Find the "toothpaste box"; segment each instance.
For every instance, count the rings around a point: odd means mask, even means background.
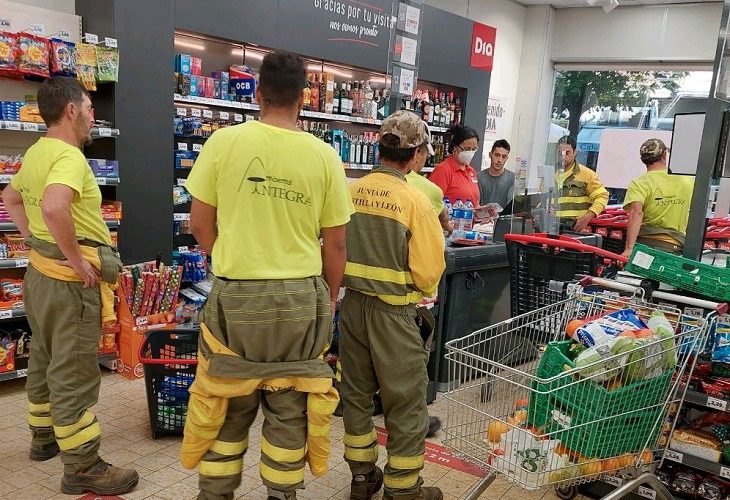
[[[192,56],[185,54],[177,54],[175,57],[175,68],[176,72],[183,74],[192,74]]]
[[[88,159],[88,162],[93,172],[95,177],[115,178],[119,177],[119,164],[117,160],[95,159]]]

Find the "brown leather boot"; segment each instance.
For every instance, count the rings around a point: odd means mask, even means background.
[[[383,470],[376,466],[368,475],[360,474],[353,477],[351,484],[350,500],[371,500],[372,497],[379,492],[383,484]]]
[[[412,494],[400,495],[392,495],[387,493],[383,496],[383,500],[443,500],[443,494],[438,487],[423,487],[417,492]]]
[[[50,443],[42,445],[35,445],[31,444],[31,446],[29,454],[29,458],[34,461],[45,461],[54,458],[60,451],[58,444],[55,441]]]
[[[74,473],[64,473],[61,485],[61,492],[65,494],[81,495],[87,492],[91,492],[97,495],[121,495],[130,492],[138,484],[139,478],[138,474],[135,470],[118,468],[107,463],[100,458],[89,467]]]

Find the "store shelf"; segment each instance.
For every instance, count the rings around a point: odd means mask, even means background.
[[[374,165],[370,164],[363,164],[345,163],[343,168],[350,170],[362,170],[369,171],[373,169]]]
[[[103,354],[97,356],[99,364],[113,371],[116,371],[118,355],[117,352],[109,354]],[[27,375],[27,367],[9,372],[4,372],[0,373],[0,382],[21,378],[25,378]]]
[[[254,104],[192,96],[183,96],[179,94],[174,94],[174,103],[203,105],[234,109],[238,109],[254,111],[260,111],[259,105]],[[344,115],[302,110],[300,116],[306,118],[311,118],[330,121],[336,121],[378,126],[382,125],[382,120]],[[448,128],[429,125],[429,129],[433,132],[440,133],[448,132]]]
[[[184,221],[189,221],[190,219],[190,213],[174,213],[173,215],[173,219],[175,222]]]
[[[28,259],[22,258],[24,259],[0,259],[0,269],[26,268],[28,264]]]
[[[0,121],[0,130],[4,130],[24,132],[41,133],[46,132],[47,128],[45,124],[34,123],[30,122],[10,121],[4,121]],[[91,134],[92,138],[114,138],[119,137],[119,130],[117,129],[104,127],[100,128],[95,127],[91,129]]]
[[[667,450],[664,454],[664,459],[685,465],[692,468],[712,474],[714,474],[726,479],[730,479],[730,467],[726,466],[692,455],[686,453],[682,453],[672,450]]]
[[[687,390],[685,397],[685,401],[691,403],[707,407],[715,410],[726,411],[730,410],[730,402],[726,400],[715,398],[703,393]]]
[[[96,180],[97,184],[101,186],[103,185],[108,186],[118,186],[121,180],[117,177],[97,177]],[[9,184],[12,180],[15,174],[0,174],[0,184]]]
[[[24,308],[14,308],[10,309],[4,309],[0,310],[0,321],[14,319],[25,318],[26,314]]]
[[[18,229],[16,225],[11,222],[0,222],[0,232],[17,231]],[[106,226],[111,229],[117,229],[120,225],[120,221],[116,220],[117,221],[105,221]]]
[[[0,373],[0,382],[20,378],[25,378],[27,375],[27,369],[19,369],[13,371]]]

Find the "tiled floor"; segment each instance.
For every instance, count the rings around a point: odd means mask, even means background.
[[[183,469],[178,460],[181,438],[173,437],[152,440],[149,426],[143,380],[130,381],[117,374],[103,372],[99,403],[93,409],[102,425],[102,457],[115,465],[133,467],[139,472],[141,480],[136,489],[123,498],[130,499],[166,499],[171,500],[194,499],[197,494],[197,472]],[[0,431],[4,441],[0,445],[0,499],[16,500],[75,499],[59,493],[62,468],[59,457],[40,463],[30,461],[28,457],[30,434],[26,424],[26,401],[23,379],[0,383]],[[350,478],[348,466],[342,458],[343,452],[342,437],[344,432],[341,419],[335,418],[332,434],[333,442],[333,453],[330,459],[330,472],[324,477],[315,480],[307,470],[306,488],[298,493],[298,499],[348,499]],[[441,488],[446,499],[461,499],[478,478],[465,473],[427,462],[423,474],[426,485],[435,485]],[[236,494],[237,499],[266,499],[265,490],[258,475],[258,467],[261,414],[250,432],[250,447],[244,459],[245,467],[242,483]],[[527,492],[498,478],[480,498],[494,500],[551,500],[558,497],[551,491]],[[444,402],[438,401],[429,408],[432,415],[445,414]],[[384,464],[386,456],[384,448],[380,447],[380,462]],[[382,417],[375,424],[383,427]],[[439,435],[432,441],[440,444]]]

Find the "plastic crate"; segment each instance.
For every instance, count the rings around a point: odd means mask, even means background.
[[[530,386],[533,390],[528,409],[528,423],[546,431],[562,441],[568,448],[590,458],[606,458],[626,453],[635,453],[642,450],[646,442],[654,440],[660,430],[656,423],[659,416],[665,409],[661,404],[665,401],[673,373],[671,369],[665,374],[610,391],[600,384],[587,380],[577,383],[570,377],[559,377],[548,383],[533,381]],[[549,379],[563,373],[565,365],[575,366],[566,355],[574,342],[568,340],[549,343],[535,374],[541,379]],[[655,408],[646,408],[653,405],[660,405]],[[562,425],[568,422],[567,429]]]
[[[719,301],[730,301],[730,267],[721,268],[657,250],[637,243],[627,265],[626,270],[643,277],[648,278]]]
[[[140,346],[139,357],[144,369],[146,392],[152,437],[156,438],[165,435],[182,435],[186,419],[189,396],[188,390],[194,380],[197,364],[198,332],[194,330],[165,330],[150,332]]]

